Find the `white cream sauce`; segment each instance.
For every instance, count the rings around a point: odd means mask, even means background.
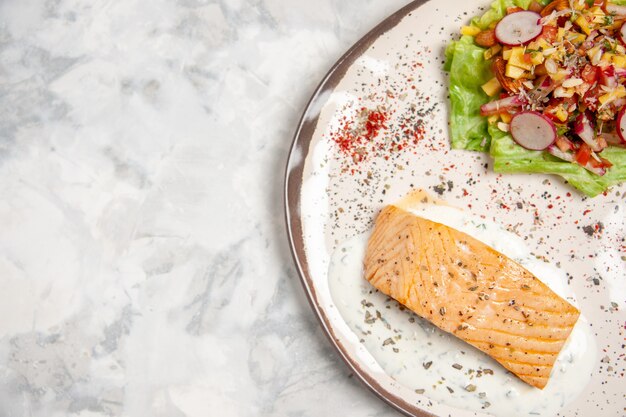
[[[596,351],[595,342],[586,319],[581,316],[556,363],[549,382],[544,390],[531,387],[518,379],[485,354],[453,336],[444,332],[405,309],[401,311],[397,303],[375,290],[363,277],[363,263],[368,237],[368,233],[353,238],[339,246],[332,256],[329,271],[329,285],[332,298],[343,318],[386,373],[401,384],[445,405],[500,416],[553,416],[581,393],[589,381],[595,361]],[[497,225],[452,207],[430,204],[413,204],[406,208],[415,214],[463,231],[522,264],[558,294],[576,306],[575,297],[568,286],[566,274],[561,270],[534,257],[521,238]]]

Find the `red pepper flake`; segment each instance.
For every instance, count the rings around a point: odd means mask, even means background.
[[[393,154],[415,146],[425,136],[425,129],[422,121],[411,114],[398,117],[399,129],[389,125],[390,113],[385,107],[379,106],[373,109],[369,109],[365,107],[360,108],[354,120],[349,120],[344,116],[339,128],[330,134],[330,138],[338,147],[340,152],[348,158],[344,167],[344,171],[349,171],[354,174],[356,170],[354,166],[373,157],[381,157],[388,161]],[[349,165],[353,166],[350,170]]]
[[[590,213],[592,210],[588,209],[583,212],[583,216],[584,216]]]

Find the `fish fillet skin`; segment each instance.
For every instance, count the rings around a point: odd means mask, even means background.
[[[395,206],[388,206],[380,212],[369,240],[364,263],[365,277],[373,286],[446,332],[451,333],[489,355],[528,384],[543,389],[547,383],[558,355],[570,334],[580,314],[579,310],[556,294],[532,274],[516,262],[483,243],[464,233],[439,223],[422,218]]]

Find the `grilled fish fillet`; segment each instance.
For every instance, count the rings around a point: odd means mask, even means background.
[[[528,384],[543,389],[547,383],[556,359],[579,317],[579,310],[557,295],[538,279],[517,263],[483,243],[464,233],[438,223],[422,218],[395,206],[387,206],[378,216],[373,233],[369,240],[364,263],[366,279],[378,289],[445,331],[453,334],[489,355]]]

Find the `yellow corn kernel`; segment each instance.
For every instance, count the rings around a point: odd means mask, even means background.
[[[494,96],[500,92],[502,87],[500,83],[496,77],[495,77],[490,80],[481,86],[482,90],[490,97]]]
[[[463,26],[461,29],[461,34],[464,35],[471,36],[475,36],[482,31],[481,30],[481,29],[475,26]]]
[[[591,7],[589,10],[590,13],[596,16],[605,16],[605,14],[601,7],[597,6],[593,6],[595,7]]]
[[[537,43],[541,49],[545,50],[548,49],[552,48],[552,46],[549,42],[542,38],[541,38]]]
[[[594,16],[593,21],[595,23],[604,24],[605,20],[605,14],[601,7],[595,6],[589,9],[590,14]]]
[[[540,45],[538,41],[533,41],[529,43],[526,46],[528,50],[538,50],[540,49]]]
[[[566,112],[562,106],[558,106],[556,110],[555,115],[561,122],[563,122],[567,121],[568,117],[569,116],[567,110]]]
[[[626,56],[622,55],[613,55],[611,58],[611,62],[615,67],[622,68],[626,68]]]
[[[543,63],[545,59],[544,55],[542,53],[538,52],[535,52],[531,53],[531,61],[533,65],[539,65]]]
[[[500,116],[502,120],[502,122],[509,124],[510,124],[512,117],[509,113],[505,112],[504,112],[500,114]]]
[[[602,106],[618,99],[626,97],[626,89],[623,85],[619,85],[615,90],[609,93],[603,95],[598,98],[598,99]]]
[[[593,16],[592,23],[597,24],[604,24],[605,20],[605,17],[603,16]]]
[[[527,70],[531,70],[533,64],[525,59],[525,47],[513,47],[512,50],[511,55],[509,59],[509,63],[523,69]]]
[[[588,21],[586,20],[584,16],[580,15],[575,21],[576,24],[588,35],[590,34],[592,29],[591,28]]]
[[[512,53],[512,49],[508,47],[504,47],[503,52],[503,59],[508,60],[510,59]]]
[[[608,52],[603,54],[600,61],[604,63],[609,64],[612,62],[612,59],[615,55],[612,53],[611,53]]]
[[[514,79],[518,79],[522,78],[525,74],[525,70],[522,68],[513,65],[509,62],[506,67],[505,75],[509,77]]]
[[[570,75],[569,71],[564,69],[560,69],[555,73],[549,73],[551,79],[558,82],[563,80]]]
[[[488,119],[487,118],[489,124],[494,124],[498,122],[499,117],[500,116],[496,114],[496,115],[489,116]]]
[[[613,95],[613,93],[606,93],[608,94],[601,95],[598,99],[601,104],[604,105],[616,99],[615,98]]]
[[[485,60],[489,60],[495,56],[502,50],[502,46],[499,44],[497,44],[492,47],[488,49],[484,52],[484,56]]]
[[[581,44],[586,40],[586,36],[582,34],[578,33],[573,33],[575,34],[568,35],[567,38],[568,41],[574,44]]]
[[[558,29],[557,36],[557,40],[558,42],[562,42],[564,40],[565,34],[565,29],[561,27],[559,28]]]

